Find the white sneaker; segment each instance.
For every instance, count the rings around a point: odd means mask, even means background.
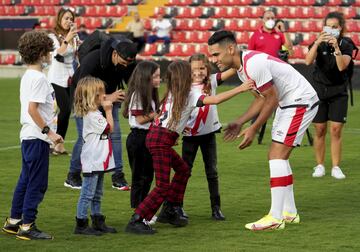
[[[332,168],[331,175],[331,176],[337,179],[345,179],[346,177],[343,173],[341,169],[339,168],[341,167],[335,166]]]
[[[314,170],[314,171],[312,175],[312,177],[323,177],[325,174],[325,167],[322,165],[320,164],[318,165],[313,168]]]
[[[157,217],[155,214],[150,221],[147,223],[150,225],[154,225],[155,223],[156,225]]]

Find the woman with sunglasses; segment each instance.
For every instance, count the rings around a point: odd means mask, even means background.
[[[54,46],[54,51],[52,52],[51,63],[48,74],[48,79],[55,91],[56,102],[59,110],[59,113],[57,117],[57,128],[56,132],[65,139],[66,134],[69,122],[69,119],[71,111],[71,103],[69,85],[71,85],[71,79],[74,73],[73,63],[76,61],[77,42],[77,29],[74,23],[75,17],[74,11],[70,8],[63,7],[59,11],[56,18],[55,26],[53,32],[48,35],[53,40]],[[56,155],[61,154],[67,154],[63,143],[59,143],[54,146],[52,153]]]

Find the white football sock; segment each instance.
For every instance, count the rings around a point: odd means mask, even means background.
[[[292,183],[286,187],[286,191],[284,203],[284,211],[285,211],[292,214],[296,214],[297,212],[297,210],[294,197],[293,185]],[[288,174],[292,176],[292,170],[288,159],[287,161],[286,159],[288,171]]]

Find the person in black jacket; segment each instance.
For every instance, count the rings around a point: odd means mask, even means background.
[[[124,98],[125,94],[123,84],[127,82],[136,64],[135,61],[137,50],[136,44],[127,39],[117,40],[111,38],[102,42],[100,49],[94,50],[88,53],[81,61],[81,65],[76,71],[73,78],[72,90],[74,90],[78,81],[85,76],[90,76],[97,77],[106,83],[106,99],[112,100],[113,104],[114,131],[111,135],[113,152],[116,166],[115,171],[112,177],[113,188],[125,191],[130,189],[123,172],[122,145],[121,138],[121,134],[119,122],[119,109]],[[64,185],[74,189],[81,189],[81,169],[80,154],[83,143],[82,134],[82,127],[83,125],[82,118],[75,117],[78,134],[78,139],[74,146],[68,175]]]
[[[315,61],[315,69],[313,73],[313,85],[321,101],[318,112],[313,121],[315,128],[314,147],[317,164],[314,168],[313,177],[321,177],[325,175],[324,159],[325,157],[325,140],[328,124],[327,122],[330,121],[331,150],[332,166],[331,176],[337,179],[344,179],[345,176],[340,168],[342,141],[342,130],[347,118],[348,99],[347,88],[347,84],[349,80],[348,68],[351,61],[353,46],[343,37],[345,29],[345,20],[342,13],[336,12],[331,12],[325,17],[324,28],[317,39],[313,42],[307,55],[305,61],[308,66]]]

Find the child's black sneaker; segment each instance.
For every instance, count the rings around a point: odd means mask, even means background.
[[[141,234],[146,235],[151,234],[155,234],[157,231],[150,226],[147,221],[146,221],[137,214],[134,214],[130,220],[125,230],[125,232],[137,234]]]
[[[90,235],[94,235],[98,236],[104,234],[100,231],[96,230],[88,225],[88,219],[80,219],[76,217],[76,228],[75,226],[74,234]]]
[[[112,175],[112,188],[117,189],[121,191],[129,191],[131,188],[128,184],[125,178],[125,174],[122,172],[117,172]]]
[[[9,220],[9,218],[6,218],[4,225],[2,229],[5,233],[12,234],[16,235],[22,223],[21,219],[18,223],[14,224],[11,224]]]
[[[80,190],[82,185],[82,181],[80,173],[73,173],[69,172],[67,176],[67,178],[65,182],[64,181],[64,186],[70,188],[74,189],[78,189]]]
[[[53,238],[54,237],[50,235],[41,231],[36,227],[35,223],[33,223],[29,226],[31,227],[27,230],[25,230],[23,229],[23,225],[20,225],[19,230],[16,236],[16,238],[24,240],[52,240]]]
[[[107,226],[105,222],[106,217],[103,215],[91,215],[92,223],[92,228],[103,233],[117,233],[117,230],[114,228],[110,226]]]

